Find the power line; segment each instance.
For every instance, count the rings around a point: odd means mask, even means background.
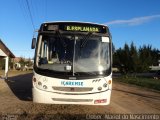
[[[45,16],[44,14],[45,18],[46,23],[47,21],[47,0],[45,0]]]
[[[35,28],[32,15],[31,12],[31,11],[28,0],[26,0],[27,6],[29,13],[32,25],[34,30],[35,30]]]
[[[19,0],[18,0],[21,11],[24,18],[25,23],[26,21],[26,26],[28,24],[26,20],[27,20],[27,17],[25,13],[26,11],[25,7],[23,3],[23,1]]]

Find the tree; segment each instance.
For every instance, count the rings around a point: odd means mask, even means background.
[[[157,63],[159,58],[159,50],[157,49],[152,49],[152,46],[150,45],[146,46],[145,44],[144,46],[137,49],[133,42],[129,45],[125,43],[124,47],[117,50],[115,52],[113,55],[113,66],[118,68],[121,73],[126,74],[131,73],[135,73],[135,75],[139,72],[145,72],[149,71],[149,66],[150,66]]]
[[[20,61],[18,62],[22,65],[20,66],[23,67],[25,66],[25,59],[21,57]]]
[[[122,53],[122,49],[120,48],[114,52],[113,57],[113,67],[117,67],[120,71],[121,72],[123,72],[121,65],[122,67],[121,59],[120,58],[122,57],[120,57]]]
[[[144,45],[144,46],[139,48],[139,54],[140,68],[140,72],[145,72],[149,70],[149,66],[153,65],[152,64],[152,58],[151,54],[152,48],[149,44],[148,46]]]
[[[114,54],[113,58],[114,62],[113,60],[114,64],[114,66],[118,67],[118,69],[119,69],[121,73],[126,74],[127,74],[129,69],[128,70],[129,66],[128,68],[129,64],[129,46],[126,44],[125,44],[123,49],[121,48],[120,48],[117,50],[116,51]]]
[[[113,43],[112,44],[112,52],[114,55],[115,51],[115,47]]]
[[[158,66],[158,62],[156,62],[160,59],[159,56],[160,51],[159,50],[154,48],[151,52],[152,60],[153,64],[152,62],[152,65],[157,66]]]
[[[130,65],[129,63],[130,67],[130,72],[134,72],[135,74],[138,70],[139,62],[137,49],[133,42],[132,42],[130,46]]]
[[[31,58],[29,58],[29,59],[25,61],[25,65],[27,65],[29,67],[33,65],[33,61],[32,63]]]

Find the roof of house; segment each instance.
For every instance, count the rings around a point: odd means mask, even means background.
[[[8,48],[2,41],[0,38],[0,57],[2,57],[7,56],[11,58],[15,58],[15,56]]]

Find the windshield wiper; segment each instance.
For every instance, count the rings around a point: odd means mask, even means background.
[[[83,40],[81,46],[79,47],[83,48],[86,44],[89,38],[92,34],[90,31],[88,34],[84,36],[82,40]]]
[[[56,33],[60,40],[64,48],[68,47],[67,46],[67,45],[63,39],[62,40],[62,36],[60,32],[58,31],[56,31]]]

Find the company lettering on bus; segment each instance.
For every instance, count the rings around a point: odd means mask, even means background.
[[[79,82],[69,81],[61,81],[61,85],[68,86],[68,85],[73,86],[83,86],[83,82]]]

